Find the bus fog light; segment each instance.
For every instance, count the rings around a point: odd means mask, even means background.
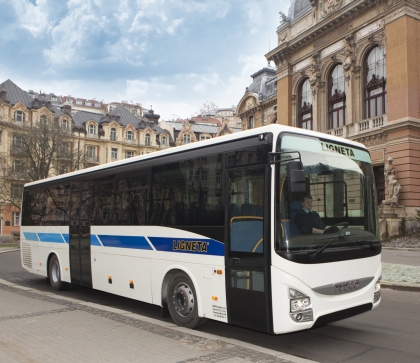
[[[313,320],[313,314],[311,302],[310,298],[306,295],[297,290],[289,288],[290,308],[290,318],[296,322],[300,322],[311,321]]]
[[[381,296],[381,280],[382,276],[376,281],[375,285],[374,294],[374,303],[378,302]]]
[[[291,319],[298,323],[301,322],[313,321],[313,314],[312,309],[310,309],[308,310],[303,312],[292,314],[294,313],[290,313],[290,315]]]

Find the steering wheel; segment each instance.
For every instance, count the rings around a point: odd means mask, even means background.
[[[324,234],[335,233],[339,230],[338,229],[337,227],[342,226],[344,228],[348,227],[349,223],[347,222],[342,222],[335,224],[331,226],[324,230]]]

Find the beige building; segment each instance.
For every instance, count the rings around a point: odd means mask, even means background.
[[[170,133],[160,128],[158,122],[160,116],[150,110],[140,119],[120,104],[108,113],[104,114],[73,109],[69,104],[60,107],[52,105],[51,100],[40,95],[34,96],[21,89],[9,79],[0,85],[0,235],[18,234],[20,222],[20,205],[23,186],[26,182],[75,170],[148,153],[167,147],[173,142]]]
[[[267,60],[276,64],[275,80],[277,89],[275,104],[277,108],[276,123],[310,129],[361,142],[367,146],[371,154],[376,180],[382,232],[388,229],[393,235],[402,227],[401,220],[405,221],[407,229],[415,229],[420,206],[420,35],[420,1],[413,0],[292,0],[288,16],[281,13],[281,23],[277,30],[278,46],[266,55]],[[270,122],[263,103],[258,98],[254,90],[244,96],[238,106],[238,113],[244,122],[244,128],[255,127]],[[395,175],[400,185],[398,199],[385,205],[380,201],[391,200],[384,177],[384,165],[391,156],[395,169]]]

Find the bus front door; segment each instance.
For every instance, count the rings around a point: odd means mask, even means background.
[[[70,261],[71,283],[88,287],[92,287],[91,264],[90,239],[91,202],[92,192],[91,190],[85,190],[83,191],[73,191],[71,197],[72,207],[70,217]]]
[[[235,168],[227,171],[227,178],[229,185],[229,205],[228,218],[229,228],[228,245],[225,250],[228,321],[232,324],[264,332],[270,332],[271,328],[269,275],[268,251],[267,244],[263,241],[267,229],[268,197],[267,197],[265,181],[269,179],[268,175],[269,171],[264,165],[259,167]]]

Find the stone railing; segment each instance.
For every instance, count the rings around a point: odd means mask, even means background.
[[[383,127],[387,125],[387,113],[382,115],[371,118],[362,120],[349,125],[346,125],[333,129],[328,130],[324,133],[331,135],[344,138],[356,136],[369,132],[378,131]]]

